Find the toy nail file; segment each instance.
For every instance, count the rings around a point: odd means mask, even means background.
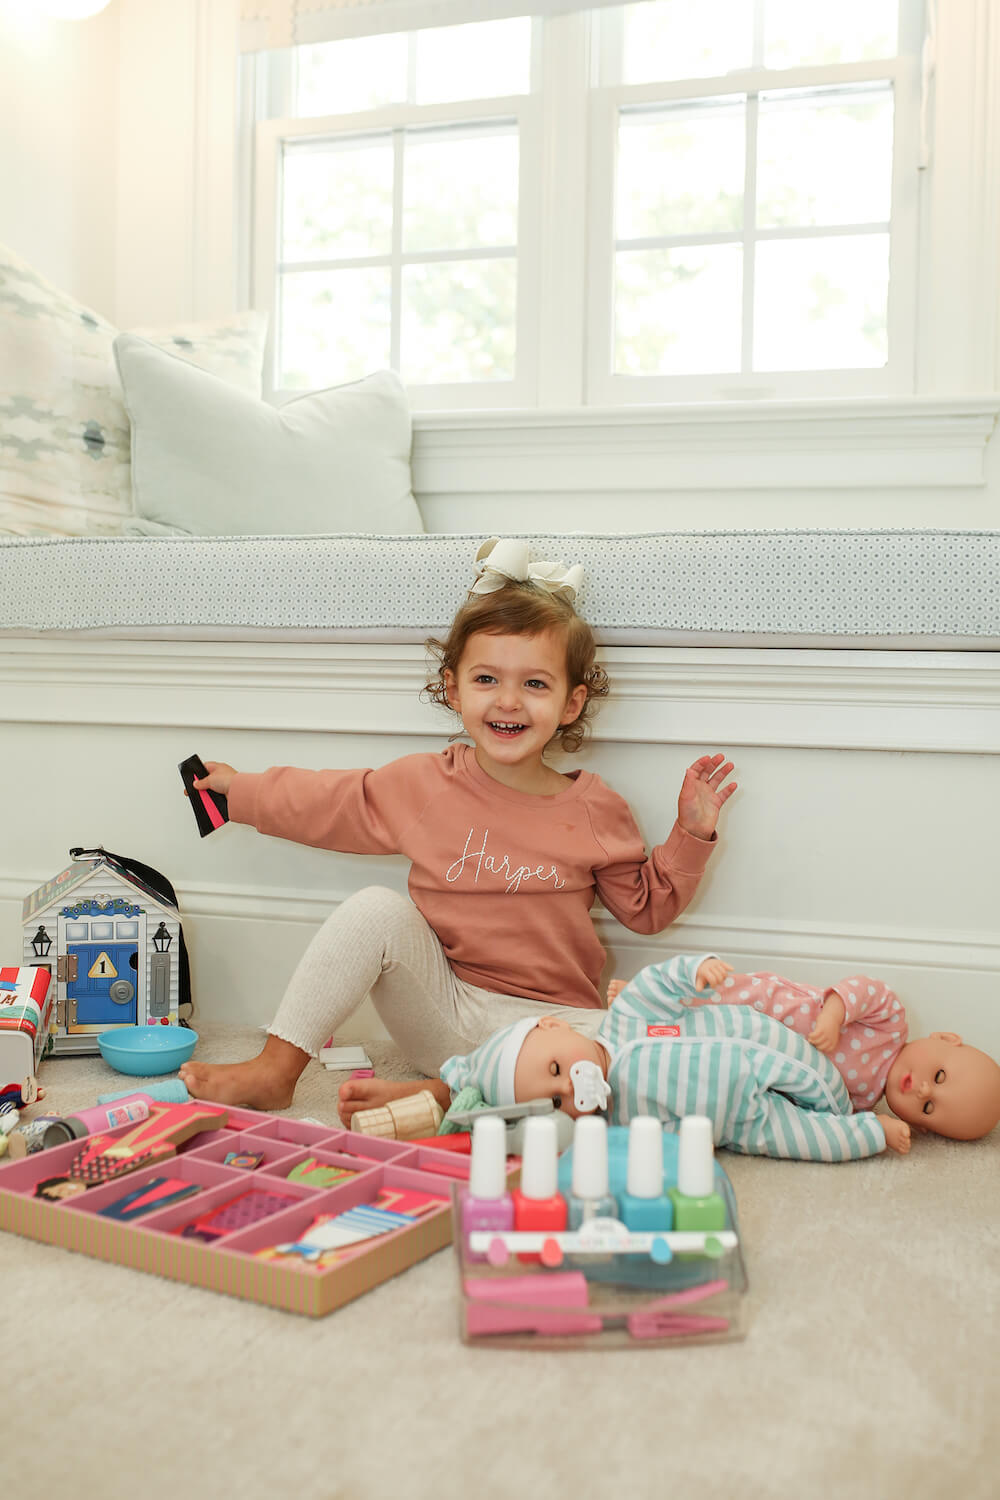
[[[181,1179],[165,1177],[155,1177],[96,1211],[99,1215],[127,1222],[163,1208],[194,1195],[203,1190],[200,1186]]]
[[[206,789],[195,789],[194,779],[203,779],[209,773],[198,755],[192,755],[179,764],[179,770],[195,816],[200,835],[204,837],[225,824],[229,819],[227,798],[223,795]]]
[[[485,1256],[492,1265],[503,1265],[515,1252],[540,1252],[542,1263],[550,1266],[560,1264],[565,1255],[644,1255],[660,1264],[668,1264],[675,1254],[688,1253],[716,1258],[737,1246],[738,1238],[734,1231],[705,1231],[631,1232],[620,1221],[605,1217],[586,1220],[578,1230],[554,1233],[508,1230],[473,1230],[468,1237],[469,1253]]]
[[[729,1332],[730,1319],[705,1315],[675,1316],[665,1316],[658,1319],[636,1315],[626,1320],[626,1327],[631,1336],[638,1339],[653,1339],[669,1337],[693,1337]]]
[[[611,1089],[599,1066],[595,1063],[583,1060],[572,1065],[569,1070],[570,1078],[574,1086],[574,1103],[577,1110],[583,1113],[604,1108],[611,1096]]]

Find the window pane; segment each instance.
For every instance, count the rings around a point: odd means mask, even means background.
[[[293,54],[295,69],[295,113],[299,116],[325,115],[359,111],[404,101],[407,93],[407,38],[405,34],[391,34],[294,47]]]
[[[417,35],[417,100],[419,104],[523,94],[530,91],[531,17],[519,17],[512,19],[442,27],[420,31]]]
[[[407,136],[404,163],[403,249],[406,254],[433,250],[513,246],[517,240],[518,176],[518,141],[515,127],[488,131],[432,132]]]
[[[801,0],[766,0],[764,62],[767,67],[780,68],[802,65],[819,65],[893,57],[897,51],[898,17],[898,0],[838,0],[834,3],[808,4]]]
[[[391,279],[388,267],[288,273],[281,278],[277,386],[286,389],[316,389],[363,377],[375,369],[388,367],[390,356],[390,325]]]
[[[631,375],[730,372],[740,369],[742,248],[736,244],[619,253],[616,258],[614,372]]]
[[[742,226],[744,174],[744,109],[742,100],[714,105],[669,108],[650,113],[623,113],[620,123],[617,182],[616,235],[621,240],[738,230]]]
[[[758,224],[762,227],[829,225],[888,221],[890,217],[893,127],[893,102],[891,89],[881,87],[868,92],[831,91],[818,95],[786,96],[772,93],[761,97],[758,142]]]
[[[720,76],[735,69],[748,68],[752,63],[753,25],[753,0],[652,0],[625,6],[623,81],[628,84],[699,77]]]
[[[884,366],[887,356],[888,234],[869,235],[759,242],[756,253],[754,368],[760,370],[801,370],[827,368],[870,368]]]
[[[516,297],[516,263],[512,257],[404,267],[402,279],[401,371],[403,379],[423,383],[512,379],[514,374]]]
[[[360,137],[318,147],[286,148],[283,158],[283,210],[281,259],[289,261],[390,253],[391,245],[393,178],[393,149],[385,138]]]

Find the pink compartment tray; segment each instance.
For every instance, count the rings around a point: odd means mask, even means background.
[[[86,1143],[79,1139],[0,1166],[0,1228],[49,1244],[309,1316],[323,1316],[448,1244],[451,1238],[451,1191],[457,1177],[467,1176],[468,1160],[451,1153],[245,1109],[228,1109],[225,1127],[194,1136],[172,1156],[62,1201],[52,1202],[33,1196],[38,1182],[64,1174]],[[298,1241],[318,1215],[338,1215],[353,1209],[366,1216],[382,1191],[393,1194],[395,1203],[411,1204],[406,1194],[434,1195],[441,1202],[400,1227],[336,1250],[336,1260],[323,1266],[303,1259],[261,1259],[260,1251]],[[198,1187],[198,1193],[128,1223],[101,1215],[100,1210],[155,1177],[175,1178]],[[211,1242],[182,1236],[184,1226],[248,1192],[269,1195],[263,1206],[274,1211]],[[289,1172],[309,1162],[350,1173],[329,1187],[313,1185],[323,1174],[314,1169],[313,1180],[289,1180]],[[223,1163],[227,1151],[262,1155],[260,1166],[251,1171]],[[111,1135],[124,1135],[131,1127],[125,1126]],[[244,1216],[252,1219],[258,1204]]]

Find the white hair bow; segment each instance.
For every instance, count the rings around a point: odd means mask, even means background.
[[[531,582],[547,592],[564,597],[572,603],[583,582],[585,572],[579,563],[568,568],[561,561],[529,561],[529,546],[524,540],[492,538],[481,546],[476,556],[479,576],[471,589],[471,593],[484,594],[500,589],[509,581]]]

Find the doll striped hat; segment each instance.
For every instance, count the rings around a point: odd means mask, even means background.
[[[469,1086],[479,1089],[487,1105],[503,1106],[515,1104],[514,1080],[516,1063],[525,1037],[538,1023],[538,1017],[525,1017],[500,1029],[467,1055],[456,1055],[446,1060],[440,1069],[440,1076],[448,1085],[454,1095],[461,1089]]]

